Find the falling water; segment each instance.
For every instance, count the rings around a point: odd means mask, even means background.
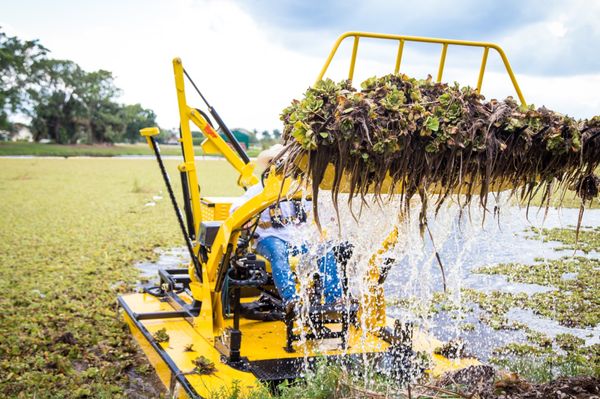
[[[318,207],[323,229],[323,235],[311,224],[301,232],[308,252],[301,257],[296,272],[301,302],[308,303],[313,274],[319,271],[316,260],[344,240],[353,244],[353,255],[347,266],[348,285],[351,297],[362,298],[372,296],[371,287],[366,283],[370,261],[381,247],[383,241],[396,226],[399,232],[397,243],[374,259],[380,265],[384,258],[393,258],[394,262],[384,285],[388,316],[412,323],[443,341],[461,337],[467,344],[468,352],[483,360],[488,359],[493,348],[512,342],[525,341],[525,333],[518,330],[494,330],[478,320],[478,306],[466,302],[460,293],[464,287],[484,291],[502,290],[507,292],[532,294],[557,289],[549,286],[508,282],[504,276],[475,274],[474,270],[481,266],[512,262],[532,264],[539,258],[556,259],[566,255],[573,255],[573,251],[557,250],[560,244],[527,238],[532,235],[531,227],[567,227],[577,222],[577,209],[549,210],[547,216],[533,208],[528,215],[525,210],[500,201],[488,206],[499,211],[499,219],[490,213],[484,214],[480,207],[475,206],[461,214],[459,207],[451,204],[442,207],[435,216],[431,211],[428,216],[428,225],[431,235],[426,231],[422,236],[418,218],[420,204],[415,200],[409,213],[402,213],[399,199],[393,199],[382,204],[361,205],[355,200],[351,210],[342,194],[339,201],[339,219],[329,199],[324,195]],[[600,341],[600,328],[578,329],[559,326],[554,320],[532,315],[521,309],[512,309],[507,317],[526,323],[533,330],[541,331],[551,336],[565,332],[584,338],[588,344]],[[312,329],[306,314],[302,313],[298,320],[296,331],[301,337],[298,347],[303,348],[305,357],[317,351],[331,349],[331,342],[309,342],[305,335]],[[137,265],[146,272],[167,266],[178,267],[181,262],[181,250],[161,255],[158,263],[146,263]],[[440,254],[446,281],[446,295],[443,300],[441,312],[431,312],[436,299],[444,291],[442,273],[435,255],[436,250]],[[583,226],[600,226],[600,210],[588,210],[584,216]],[[476,326],[472,332],[461,329],[461,325],[468,322]],[[364,337],[367,333],[364,316],[360,321]],[[598,258],[598,252],[593,252],[587,256]]]
[[[478,306],[467,302],[461,295],[463,287],[488,292],[495,290],[532,295],[557,289],[550,286],[509,282],[503,275],[483,275],[473,272],[478,267],[512,262],[531,264],[540,258],[555,259],[574,253],[570,250],[558,250],[559,243],[543,242],[532,235],[531,227],[541,228],[566,227],[576,223],[578,209],[550,210],[547,215],[537,209],[525,210],[500,201],[488,205],[489,209],[496,209],[497,218],[490,212],[485,214],[478,205],[462,212],[457,205],[451,204],[441,208],[436,215],[431,211],[428,216],[429,232],[422,233],[418,218],[420,203],[414,202],[409,213],[402,216],[399,200],[386,201],[383,206],[373,205],[361,207],[355,202],[351,211],[344,198],[340,198],[339,223],[331,202],[324,198],[319,205],[319,212],[327,239],[334,243],[341,239],[353,243],[354,253],[348,267],[350,293],[357,299],[370,295],[371,286],[366,284],[370,258],[381,248],[382,242],[396,226],[400,232],[397,243],[376,259],[380,264],[384,258],[396,259],[384,286],[388,316],[413,323],[421,329],[441,340],[462,339],[468,346],[467,352],[483,360],[490,358],[493,349],[511,342],[523,342],[526,338],[522,330],[495,330],[478,320]],[[582,329],[562,327],[553,320],[539,316],[531,317],[531,312],[513,308],[507,315],[509,319],[527,324],[530,329],[543,332],[550,336],[566,332],[585,339],[588,345],[600,341],[600,328]],[[585,214],[583,225],[600,226],[600,210],[591,210]],[[435,254],[437,250],[440,256],[446,281],[446,291],[441,304],[442,311],[431,311],[444,290],[442,272]],[[312,243],[322,242],[323,238],[315,233],[308,239]],[[468,322],[476,327],[473,331],[465,331],[460,327]],[[365,320],[360,320],[366,336]],[[592,252],[587,256],[598,257],[598,253]],[[301,281],[301,286],[306,286],[310,281]],[[361,217],[356,221],[353,215]]]

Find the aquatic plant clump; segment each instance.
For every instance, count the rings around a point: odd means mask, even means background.
[[[335,168],[331,186],[333,200],[336,206],[339,192],[348,192],[350,201],[359,196],[364,203],[367,192],[378,196],[401,191],[403,204],[408,209],[410,199],[417,193],[423,199],[421,215],[425,215],[428,194],[438,194],[435,204],[437,209],[451,196],[462,206],[470,204],[474,196],[479,196],[479,203],[486,209],[488,194],[508,189],[528,202],[541,189],[546,204],[556,187],[575,190],[583,201],[590,201],[598,195],[600,179],[592,173],[600,162],[600,116],[580,121],[544,108],[524,107],[511,98],[487,101],[472,88],[433,82],[431,77],[420,81],[399,73],[378,78],[374,77],[362,82],[360,92],[353,88],[349,80],[336,83],[329,79],[321,81],[307,90],[301,100],[296,100],[280,114],[284,127],[283,172],[289,176],[301,176],[311,182],[316,212],[318,192],[329,164]]]
[[[199,356],[192,361],[194,366],[193,372],[198,374],[205,375],[209,375],[214,374],[217,370],[213,362],[209,359],[204,356]]]

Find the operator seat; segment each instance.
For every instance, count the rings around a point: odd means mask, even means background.
[[[302,305],[302,316],[309,318],[312,331],[304,335],[308,339],[322,339],[341,338],[343,347],[346,346],[349,325],[356,322],[356,317],[358,310],[358,303],[350,298],[348,294],[348,282],[346,268],[348,262],[352,255],[352,244],[344,243],[334,247],[334,253],[340,274],[340,281],[342,285],[342,298],[348,298],[348,303],[323,304],[323,286],[319,272],[315,273],[308,302]],[[293,342],[299,340],[301,336],[294,333],[294,324],[300,315],[293,313],[286,313],[280,296],[273,282],[270,262],[260,255],[249,252],[237,264],[251,264],[253,268],[259,268],[265,275],[264,284],[251,284],[246,287],[240,287],[241,282],[236,280],[234,285],[239,288],[240,298],[258,298],[250,302],[239,302],[240,316],[250,320],[273,321],[283,321],[286,325],[286,351],[293,352]],[[222,293],[224,316],[231,316],[231,307],[232,293],[229,287],[228,281],[232,281],[235,277],[229,277],[224,282]],[[290,264],[293,272],[298,266],[301,255],[290,256]],[[238,276],[240,272],[235,270],[233,261],[227,276]],[[249,241],[241,243],[243,248],[250,248]],[[332,325],[341,325],[341,328],[331,329]]]

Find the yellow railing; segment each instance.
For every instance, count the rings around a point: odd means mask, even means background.
[[[399,73],[404,49],[405,42],[415,42],[424,43],[439,44],[442,46],[437,76],[437,82],[441,82],[443,75],[448,47],[449,45],[473,47],[478,47],[483,48],[483,54],[477,82],[477,92],[481,92],[485,70],[490,49],[495,50],[500,57],[510,78],[514,88],[522,105],[526,105],[525,99],[522,93],[507,57],[502,48],[493,43],[423,37],[373,33],[363,32],[346,32],[339,37],[335,43],[316,81],[322,80],[327,70],[340,45],[346,38],[353,37],[354,39],[348,77],[351,81],[353,79],[360,38],[371,38],[398,41],[398,49],[395,64],[394,73]]]

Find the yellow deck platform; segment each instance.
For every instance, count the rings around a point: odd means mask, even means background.
[[[138,315],[159,312],[171,312],[175,310],[169,302],[145,293],[127,294],[118,299],[124,311],[124,317],[137,341],[154,367],[160,379],[174,397],[183,398],[195,397],[206,398],[229,389],[236,383],[245,393],[258,386],[260,380],[252,370],[240,371],[223,363],[221,354],[214,346],[215,337],[204,337],[193,326],[193,321],[182,317],[137,320]],[[286,344],[286,334],[285,323],[278,321],[256,321],[240,318],[240,328],[242,335],[241,356],[247,358],[248,363],[278,369],[278,362],[296,359],[301,365],[307,357],[318,355],[324,357],[351,357],[385,352],[389,347],[388,343],[373,333],[362,337],[362,332],[352,327],[349,332],[347,349],[340,348],[340,339],[316,340],[294,343],[295,352],[287,352],[284,348]],[[435,375],[451,370],[469,366],[478,362],[474,359],[465,359],[451,360],[438,355],[433,355],[434,364],[430,372]],[[431,352],[442,343],[438,340],[417,330],[413,339],[413,350]],[[218,370],[212,375],[201,375],[193,373],[194,366],[192,361],[201,355],[212,361]],[[169,342],[156,343],[152,336],[163,327],[169,336]],[[185,350],[192,344],[193,351]],[[389,320],[390,326],[394,320]]]

